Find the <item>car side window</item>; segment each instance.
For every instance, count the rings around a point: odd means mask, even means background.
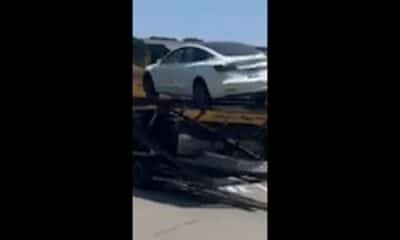
[[[212,58],[213,56],[207,52],[203,50],[191,47],[189,48],[185,48],[185,52],[184,54],[183,61],[187,63],[193,62],[197,62],[206,60]]]
[[[186,48],[185,47],[184,52],[183,62],[188,63],[195,61],[194,60],[194,48]]]
[[[180,49],[176,51],[171,53],[163,62],[165,64],[173,64],[181,62],[183,57],[183,49]]]
[[[194,49],[194,57],[193,61],[197,62],[198,61],[204,61],[212,58],[213,56],[209,53],[203,50],[199,49]]]

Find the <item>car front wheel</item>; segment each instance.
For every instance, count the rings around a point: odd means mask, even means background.
[[[143,87],[146,94],[146,97],[150,99],[157,99],[159,95],[157,91],[155,89],[153,80],[150,74],[145,74],[145,75],[143,79]]]
[[[211,104],[211,98],[208,89],[204,81],[197,80],[199,81],[195,81],[194,87],[193,90],[193,100],[197,107],[204,108],[202,109],[209,107]]]

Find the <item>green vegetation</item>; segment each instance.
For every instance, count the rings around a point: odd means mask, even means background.
[[[167,47],[161,44],[154,44],[148,45],[142,40],[135,38],[133,38],[133,64],[139,66],[143,67],[149,64],[155,63],[155,62],[169,52],[168,48]]]
[[[136,38],[133,38],[133,64],[139,66],[143,67],[150,63],[150,51],[148,47],[146,45],[144,41]]]
[[[150,48],[150,52],[151,58],[150,63],[154,63],[159,59],[161,58],[169,52],[168,48],[161,44],[150,44],[152,45],[148,45],[149,50]]]

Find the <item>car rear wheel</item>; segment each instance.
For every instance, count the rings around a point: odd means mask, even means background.
[[[145,74],[144,76],[143,83],[143,87],[146,94],[146,97],[150,99],[157,99],[159,95],[157,91],[155,89],[152,77],[151,78],[150,74]]]
[[[210,106],[211,104],[211,98],[207,87],[203,80],[197,80],[194,85],[193,92],[193,100],[196,105],[197,106],[201,108],[206,108]]]

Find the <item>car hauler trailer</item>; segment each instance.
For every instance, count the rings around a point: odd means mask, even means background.
[[[185,108],[185,115],[193,119],[197,117],[197,121],[214,124],[214,123],[221,124],[240,125],[261,127],[266,125],[267,120],[266,107],[259,104],[255,106],[251,102],[232,100],[227,101],[221,100],[214,103],[212,109],[208,109],[207,111],[203,111],[199,116],[200,110],[195,107],[188,101],[179,101],[175,99],[174,101],[176,105]],[[144,70],[137,66],[133,65],[133,70],[132,89],[135,106],[140,107],[149,105],[149,101],[146,99],[146,95],[144,91],[142,82]],[[239,109],[235,110],[235,106],[240,106]],[[229,107],[230,111],[226,111],[227,107]],[[247,111],[242,111],[244,107]],[[155,102],[151,105],[156,106]]]
[[[223,186],[238,184],[262,182],[267,179],[267,163],[264,150],[248,146],[237,134],[237,129],[244,128],[243,132],[245,132],[258,142],[265,146],[266,136],[266,118],[265,107],[254,108],[254,104],[248,105],[229,102],[222,102],[216,103],[209,109],[197,109],[188,101],[172,99],[161,99],[151,100],[140,97],[133,97],[133,132],[134,186],[139,187],[151,187],[166,184],[202,197],[245,208],[266,210],[266,203],[223,190]]]

